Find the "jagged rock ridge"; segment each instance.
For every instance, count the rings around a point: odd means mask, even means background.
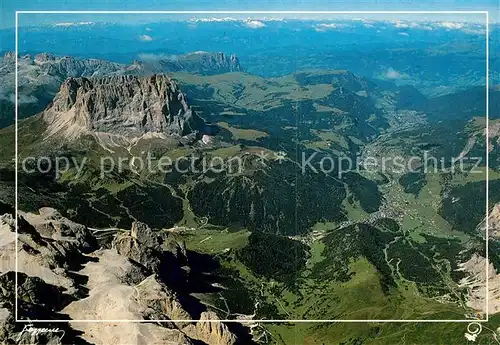
[[[43,118],[48,126],[46,137],[61,136],[72,139],[85,134],[105,133],[130,138],[139,137],[148,133],[169,136],[183,136],[200,133],[204,130],[204,121],[191,110],[183,94],[179,89],[175,82],[165,75],[154,75],[149,77],[123,76],[116,76],[100,78],[68,78],[61,86],[60,90],[49,107],[43,113]]]
[[[197,52],[165,59],[151,59],[136,61],[129,65],[104,60],[80,58],[68,56],[58,56],[47,53],[42,53],[34,56],[26,55],[18,57],[19,95],[19,118],[24,118],[40,112],[49,104],[66,78],[71,77],[98,77],[118,75],[125,75],[148,76],[153,74],[183,71],[191,73],[210,75],[243,70],[236,55],[227,55],[223,53]],[[3,111],[0,117],[0,128],[10,125],[14,120],[15,56],[15,52],[7,52],[0,60],[0,107]]]
[[[200,51],[168,59],[162,59],[142,61],[136,61],[126,68],[126,72],[140,75],[144,75],[152,72],[153,73],[180,72],[180,71],[205,75],[212,75],[233,72],[243,71],[237,56],[233,54],[229,55],[221,52],[217,53],[212,53]]]
[[[143,223],[134,223],[131,231],[122,233],[114,240],[112,248],[104,247],[98,248],[92,231],[63,217],[55,209],[45,208],[38,213],[21,213],[18,219],[19,235],[18,306],[19,318],[36,320],[67,319],[68,323],[40,323],[35,326],[60,330],[52,333],[43,332],[37,333],[23,332],[23,325],[14,321],[15,244],[14,221],[12,215],[0,216],[0,292],[0,343],[61,344],[79,343],[84,344],[208,344],[231,345],[245,343],[223,323],[218,322],[211,324],[206,320],[219,320],[219,316],[196,300],[198,315],[186,307],[187,294],[164,280],[161,275],[156,273],[156,263],[164,264],[165,257],[170,251],[175,259],[169,261],[164,271],[169,275],[180,265],[186,264],[183,245],[167,235],[160,236]],[[129,323],[100,322],[96,323],[72,323],[76,320],[163,320],[161,324],[155,322]],[[161,247],[166,241],[170,242],[168,250]],[[203,322],[190,321],[199,319]]]

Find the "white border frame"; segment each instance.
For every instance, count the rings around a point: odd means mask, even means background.
[[[130,323],[174,322],[245,323],[456,323],[489,322],[489,316],[489,140],[488,136],[489,130],[489,11],[483,11],[230,11],[125,11],[50,11],[39,10],[35,11],[15,11],[15,18],[15,223],[16,241],[15,245],[16,255],[15,266],[16,270],[15,279],[15,321],[22,323]],[[458,320],[390,320],[386,319],[378,320],[350,320],[346,319],[336,320],[238,320],[234,319],[226,320],[89,320],[19,320],[18,315],[18,239],[18,142],[18,34],[19,14],[481,14],[485,14],[486,42],[486,132],[486,223],[485,235],[486,241],[486,295],[485,299],[486,309],[486,318],[479,320],[472,319]]]

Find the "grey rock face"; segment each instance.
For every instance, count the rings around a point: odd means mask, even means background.
[[[209,75],[243,70],[237,57],[233,55],[228,56],[223,53],[217,53],[197,52],[165,60],[165,59],[138,61],[128,65],[95,59],[82,59],[69,56],[56,56],[46,53],[39,54],[34,57],[27,55],[19,58],[19,117],[24,118],[40,112],[49,104],[58,91],[62,83],[69,77],[97,77],[121,75],[149,76],[153,74],[183,71],[193,73]],[[12,124],[14,120],[15,58],[15,52],[7,52],[0,61],[0,107],[2,111],[0,118],[0,128]]]
[[[160,244],[160,240],[147,224],[140,222],[133,222],[131,230],[131,237],[135,239],[144,245],[149,247],[158,248]]]
[[[112,246],[116,249],[119,254],[128,258],[133,261],[138,263],[153,273],[160,273],[160,268],[167,266],[175,266],[187,263],[186,253],[186,249],[183,243],[179,243],[168,236],[161,236],[154,232],[147,224],[137,221],[132,224],[131,232],[127,233],[118,234],[112,242]],[[171,257],[174,257],[174,264]]]
[[[23,332],[24,325],[14,321],[15,275],[11,262],[15,256],[13,225],[12,216],[0,216],[0,343],[38,344],[95,343],[108,344],[113,339],[121,339],[120,343],[141,344],[145,342],[153,344],[192,344],[196,343],[231,345],[237,343],[237,337],[224,324],[190,321],[198,317],[191,314],[183,303],[178,291],[174,291],[156,272],[164,254],[163,244],[166,239],[156,233],[143,223],[135,222],[130,232],[118,235],[114,242],[115,249],[97,249],[91,243],[92,235],[86,227],[72,222],[53,209],[45,208],[36,213],[22,213],[19,219],[20,263],[18,277],[18,306],[21,318],[42,319],[68,319],[68,323],[37,323],[33,327],[58,328],[58,332],[35,333]],[[113,324],[71,323],[71,319],[83,319],[91,317],[107,319],[127,318],[136,319],[157,319],[166,321],[160,325],[154,324]],[[216,313],[202,312],[201,320],[218,320]],[[168,248],[180,255],[186,250],[180,246],[175,247],[171,241]],[[84,249],[91,251],[85,256],[79,252]],[[185,320],[177,323],[170,320]]]
[[[67,293],[77,295],[83,293],[79,285],[74,279],[72,271],[77,270],[86,259],[83,253],[96,249],[96,242],[86,227],[73,223],[65,218],[58,216],[44,214],[44,210],[37,214],[28,213],[19,215],[17,236],[18,240],[18,249],[16,253],[16,236],[12,218],[3,216],[0,220],[0,273],[16,270],[16,255],[17,257],[17,270],[33,277],[37,277],[52,285],[64,287]]]
[[[163,59],[143,61],[136,61],[131,65],[126,67],[126,72],[138,75],[146,75],[152,73],[185,72],[206,75],[212,75],[233,72],[243,71],[243,70],[236,55],[227,55],[221,52],[217,53],[201,52],[192,53],[180,56],[170,59]]]
[[[14,315],[15,291],[15,270],[14,262],[17,254],[19,263],[17,276],[18,284],[18,312],[20,318],[37,320],[44,319],[64,319],[68,317],[58,312],[76,298],[84,297],[84,291],[73,273],[85,259],[80,251],[94,249],[88,229],[80,225],[74,224],[52,209],[45,209],[36,214],[21,214],[18,219],[18,241],[19,249],[16,254],[14,224],[12,216],[8,215],[0,217],[0,344],[58,344],[83,342],[68,324],[52,324],[39,323],[33,328],[58,328],[58,331],[37,333],[22,329],[28,324],[16,323]],[[62,223],[65,229],[60,231]]]
[[[161,265],[161,249],[159,240],[156,235],[146,224],[139,222],[134,222],[130,233],[121,234],[116,237],[112,244],[119,254],[124,256],[140,264],[149,270],[156,273],[159,272]]]
[[[158,276],[152,274],[136,286],[138,293],[138,301],[142,310],[142,313],[146,319],[151,319],[156,320],[160,319],[167,320],[191,320],[192,318],[190,314],[185,310],[179,301],[175,293],[169,289],[166,285],[159,281]]]
[[[46,237],[57,238],[66,238],[71,239],[71,243],[76,246],[79,251],[85,252],[89,252],[97,248],[97,243],[95,238],[85,226],[74,222],[64,217],[55,209],[46,207],[39,210],[39,215],[35,216],[28,214],[27,217],[29,217],[32,225],[37,231],[39,233]]]
[[[83,134],[104,133],[123,136],[128,138],[141,136],[148,133],[180,137],[203,131],[204,121],[193,112],[186,101],[184,94],[180,91],[176,83],[168,77],[163,75],[154,75],[149,77],[117,76],[98,78],[68,78],[62,85],[52,104],[44,111],[43,118],[48,125],[48,136],[59,134],[66,137],[75,137]]]
[[[199,322],[201,323],[191,324],[184,328],[183,331],[192,338],[202,341],[208,344],[233,345],[237,343],[237,339],[235,335],[229,331],[228,327],[224,324],[219,322]],[[217,320],[219,319],[214,312],[203,312],[200,317],[201,321],[213,320]]]
[[[43,53],[33,57],[26,55],[18,58],[18,68],[19,96],[18,101],[20,118],[24,118],[40,112],[50,103],[63,81],[68,77],[92,77],[110,75],[123,70],[123,65],[103,60],[89,59],[80,59],[72,57],[57,57],[51,54]],[[15,56],[14,52],[7,52],[0,61],[0,107],[2,111],[0,118],[0,128],[14,123],[15,65]]]
[[[27,324],[16,323],[15,318],[12,312],[15,295],[14,291],[15,281],[15,273],[11,271],[0,276],[0,311],[3,311],[3,318],[0,317],[0,343],[5,344],[45,344],[56,345],[63,344],[62,339],[62,335],[69,334],[66,340],[77,341],[73,336],[71,328],[65,324],[61,324],[56,332],[55,327],[49,327],[55,331],[49,332],[30,332],[29,329],[25,329],[25,325],[31,327]],[[54,310],[63,306],[68,302],[68,298],[64,298],[61,288],[45,283],[42,279],[35,277],[30,277],[23,273],[18,273],[18,313],[28,316],[32,319],[44,319],[64,317],[55,313]],[[43,324],[39,324],[33,328],[50,328]],[[46,297],[51,295],[51,299]]]
[[[22,319],[68,319],[68,323],[38,323],[33,326],[59,330],[55,332],[35,333],[23,332],[24,324],[16,323],[14,317],[15,287],[14,258],[16,254],[12,216],[0,216],[0,344],[65,344],[72,343],[91,344],[125,343],[132,344],[209,344],[232,345],[238,343],[238,337],[225,325],[219,322],[210,323],[205,320],[220,320],[215,313],[203,310],[199,316],[188,311],[182,290],[175,290],[157,272],[166,252],[176,255],[176,260],[185,254],[185,247],[166,235],[160,236],[144,223],[135,222],[129,232],[118,235],[113,242],[115,249],[97,249],[94,244],[93,235],[85,226],[71,222],[54,209],[45,208],[36,213],[21,213],[19,220],[19,237],[18,310]],[[116,319],[125,318],[146,320],[151,319],[166,320],[160,325],[153,323],[130,324],[82,323],[71,323],[72,319],[93,318],[101,319]],[[159,273],[170,275],[176,263],[172,260],[167,270]],[[168,239],[168,248],[165,252],[165,243]],[[191,321],[198,318],[205,322]],[[89,253],[83,256],[82,249]],[[201,304],[196,307],[205,310]]]

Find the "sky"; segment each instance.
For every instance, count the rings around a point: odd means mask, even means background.
[[[219,0],[215,1],[201,0],[166,1],[152,0],[64,0],[0,0],[1,17],[1,29],[15,27],[15,10],[122,10],[183,10],[187,11],[200,10],[234,10],[299,11],[303,10],[320,11],[348,11],[352,10],[375,11],[486,11],[490,11],[490,22],[500,22],[500,0],[494,0],[401,0],[397,1],[357,0],[353,1],[325,0],[294,1],[286,0]],[[19,25],[36,25],[56,21],[84,21],[89,19],[89,15],[64,14],[57,16],[21,14],[23,17]],[[113,22],[126,23],[152,22],[165,19],[172,19],[150,14],[148,15],[117,15],[113,17]],[[445,20],[466,21],[482,21],[483,16],[473,15],[447,15]],[[286,18],[299,18],[316,19],[319,15],[308,14],[304,15],[294,14],[285,14]],[[91,14],[92,21],[109,21],[110,16]],[[436,16],[415,15],[414,19],[408,16],[407,19],[420,20],[433,20]],[[393,20],[398,19],[396,15],[380,15],[376,18]],[[321,17],[327,19],[337,19],[335,14]],[[203,15],[192,15],[199,17]],[[261,15],[269,17],[272,15]]]

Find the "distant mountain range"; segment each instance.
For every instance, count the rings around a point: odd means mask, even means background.
[[[177,56],[173,59],[163,59],[143,61],[136,61],[129,65],[94,59],[80,59],[68,56],[60,57],[44,53],[33,57],[28,55],[19,58],[19,119],[39,112],[44,109],[58,91],[61,84],[67,77],[89,77],[119,75],[130,75],[143,76],[158,73],[176,72],[180,70],[205,75],[217,74],[242,70],[237,57],[233,55],[228,56],[223,53],[215,53],[198,52],[181,56]],[[0,108],[1,112],[0,127],[13,123],[14,73],[15,74],[14,54],[10,52],[5,54],[0,63]]]
[[[69,55],[81,58],[92,58],[130,64],[135,60],[160,59],[170,59],[197,51],[222,51],[236,54],[247,72],[265,77],[278,77],[306,69],[345,69],[363,77],[416,86],[425,96],[443,95],[485,84],[486,49],[485,40],[486,29],[483,23],[442,20],[399,18],[392,20],[384,20],[355,18],[343,20],[328,18],[314,20],[306,19],[262,18],[256,21],[249,18],[234,18],[230,15],[206,16],[202,15],[184,20],[176,17],[175,21],[161,21],[154,23],[126,25],[110,22],[63,22],[37,26],[21,26],[19,34],[21,41],[19,47],[20,54],[33,54],[49,51],[59,55]],[[498,24],[490,23],[490,81],[491,85],[500,83],[500,68],[498,54],[500,47]],[[0,37],[6,49],[13,49],[13,30],[0,30]]]
[[[171,73],[185,72],[205,76],[216,75],[233,72],[242,72],[243,68],[236,56],[219,53],[196,52],[168,59],[150,57],[144,61],[136,61],[128,65],[103,60],[89,59],[81,59],[67,56],[59,57],[44,53],[33,57],[28,55],[19,58],[19,118],[24,118],[40,112],[50,103],[65,79],[69,77],[92,77],[122,75],[145,76],[161,73]],[[0,106],[0,127],[4,127],[13,123],[14,72],[14,53],[6,53],[0,63],[0,79],[1,83]],[[400,106],[404,105],[433,112],[439,118],[439,113],[451,113],[447,110],[438,112],[433,104],[439,104],[439,107],[456,106],[448,99],[455,99],[453,95],[445,96],[441,99],[430,100],[431,104],[427,106],[427,100],[419,91],[409,86],[402,85],[398,90]],[[461,102],[466,102],[460,108],[470,112],[477,108],[476,113],[481,113],[480,109],[484,107],[483,94],[484,90],[480,87],[476,87],[473,92],[477,96],[472,97],[469,91],[463,91],[464,97],[460,97]],[[490,92],[491,102],[490,116],[497,116],[496,105],[500,92],[497,87],[492,87]],[[391,89],[398,89],[391,81],[379,81],[378,85]],[[297,74],[297,80],[301,80],[300,74]],[[309,78],[319,78],[310,76]],[[476,114],[471,113],[467,116]]]

